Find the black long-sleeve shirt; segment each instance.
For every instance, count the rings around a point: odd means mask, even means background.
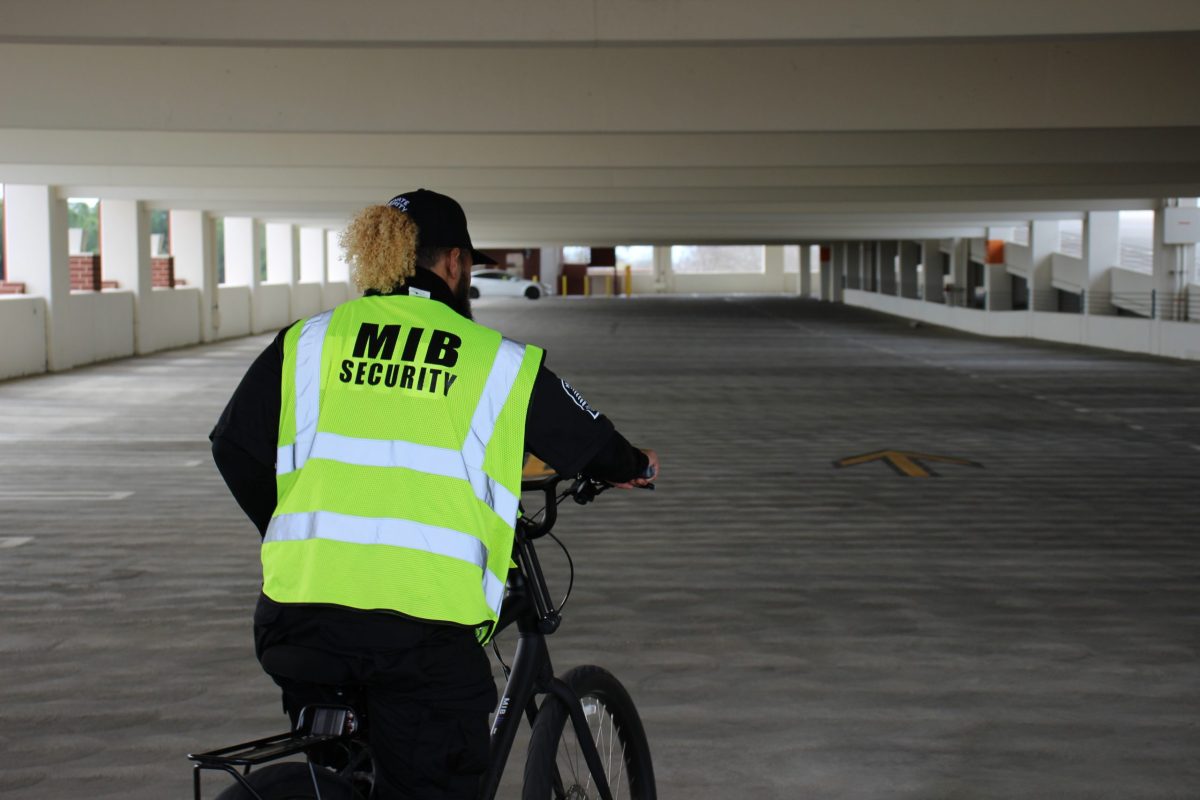
[[[275,461],[277,452],[284,330],[253,362],[210,435],[216,464],[239,505],[263,535],[276,505]],[[542,364],[537,374],[526,419],[525,448],[563,475],[585,474],[615,483],[630,480],[646,469],[647,457],[627,442],[606,417],[594,411],[578,392]],[[453,307],[453,298],[447,285],[431,272],[419,269],[408,285],[429,292],[431,298]]]

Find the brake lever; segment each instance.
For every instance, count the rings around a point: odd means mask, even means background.
[[[570,493],[577,504],[583,505],[588,503],[595,499],[598,494],[611,487],[609,484],[605,483],[581,476],[574,483],[571,488]]]

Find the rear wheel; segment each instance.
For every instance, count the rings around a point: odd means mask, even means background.
[[[654,800],[656,796],[654,775],[647,738],[632,699],[612,674],[598,666],[583,666],[571,670],[562,678],[579,697],[614,800]],[[539,711],[532,731],[525,771],[523,800],[590,800],[600,798],[584,757],[566,706],[550,694]]]
[[[524,296],[529,299],[534,300],[538,299],[541,295],[540,291],[537,287],[531,286],[525,289]]]
[[[245,778],[263,800],[314,800],[317,796],[307,762],[289,762],[267,766],[253,771]],[[361,795],[357,794],[350,785],[340,778],[318,767],[316,771],[321,800],[361,800]],[[254,796],[238,781],[218,795],[217,800],[254,800]]]
[[[469,299],[479,299],[480,295],[479,289],[473,286],[468,289],[468,295]]]

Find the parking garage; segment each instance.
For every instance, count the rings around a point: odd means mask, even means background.
[[[466,20],[436,8],[402,25],[397,4],[367,4],[375,16],[348,20],[316,7],[292,15],[270,2],[236,20],[185,8],[172,20],[147,3],[86,23],[66,2],[0,12],[0,65],[0,118],[5,294],[0,295],[0,593],[1,792],[7,797],[185,797],[192,790],[187,752],[282,731],[278,692],[254,660],[249,617],[259,589],[258,540],[213,468],[206,435],[243,372],[280,327],[354,297],[336,237],[350,212],[422,184],[460,198],[477,244],[501,255],[505,271],[550,287],[540,299],[479,297],[476,318],[514,338],[546,347],[550,363],[637,444],[658,449],[664,469],[656,492],[606,493],[593,506],[565,508],[559,530],[575,564],[574,591],[551,645],[556,667],[604,663],[630,688],[649,732],[661,797],[1190,797],[1198,775],[1195,484],[1200,471],[1200,324],[1196,324],[1200,106],[1193,75],[1199,20],[1188,4],[1105,4],[1105,14],[1052,9],[1035,19],[998,2],[955,16],[864,3],[859,23],[809,3],[730,9],[522,3],[524,23],[493,9]],[[555,591],[565,591],[568,562],[551,546],[541,550]],[[504,797],[519,794],[520,763],[507,770]],[[94,214],[95,242],[72,228]]]

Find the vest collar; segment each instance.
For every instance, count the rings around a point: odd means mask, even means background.
[[[425,269],[417,269],[415,273],[407,279],[405,283],[387,292],[382,292],[372,289],[366,291],[363,296],[422,296],[442,303],[453,309],[455,306],[454,297],[448,285],[437,274]]]

